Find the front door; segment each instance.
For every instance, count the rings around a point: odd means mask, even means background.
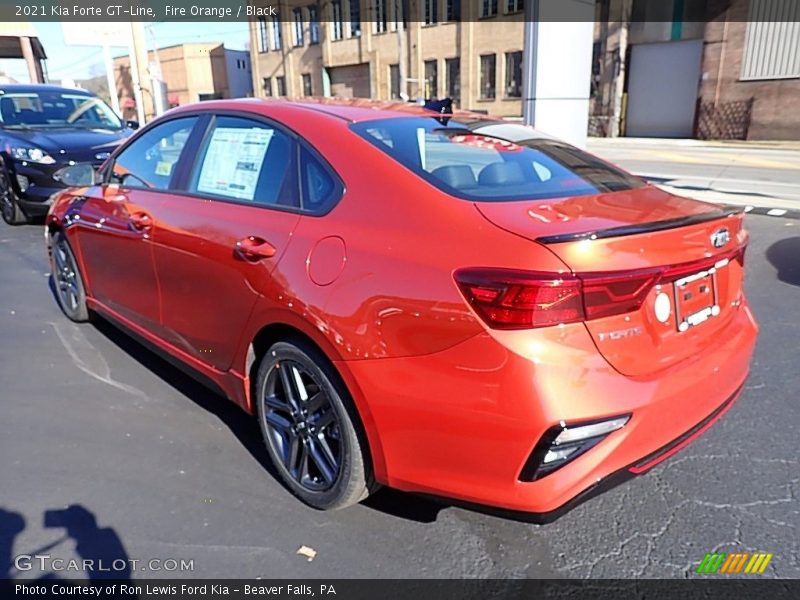
[[[107,182],[88,191],[80,211],[78,239],[88,276],[90,291],[93,298],[133,323],[156,332],[160,326],[159,294],[153,258],[153,215],[157,213],[174,178],[179,158],[198,117],[187,117],[171,120],[151,129],[134,140],[115,158]]]

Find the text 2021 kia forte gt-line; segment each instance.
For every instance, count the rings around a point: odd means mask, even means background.
[[[670,195],[588,154],[522,126],[467,113],[444,116],[405,104],[251,101],[212,101],[168,112],[120,147],[89,184],[58,196],[45,223],[58,299],[67,316],[80,322],[96,311],[215,383],[246,411],[258,415],[268,451],[288,489],[312,506],[331,509],[355,503],[380,484],[549,518],[610,484],[650,468],[695,438],[735,401],[746,377],[758,329],[742,291],[744,253],[748,238],[740,212]]]

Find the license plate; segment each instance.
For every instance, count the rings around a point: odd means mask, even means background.
[[[683,332],[704,322],[711,317],[719,315],[720,307],[718,302],[717,279],[717,268],[715,267],[685,277],[674,282],[674,287],[677,327],[678,331]]]

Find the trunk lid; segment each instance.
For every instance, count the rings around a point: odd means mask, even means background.
[[[675,196],[653,187],[628,191],[547,201],[479,203],[475,206],[489,221],[510,232],[543,244],[561,259],[570,270],[584,280],[584,301],[590,314],[589,303],[598,298],[608,303],[635,291],[638,280],[642,283],[639,306],[623,314],[586,319],[585,324],[599,351],[614,368],[625,375],[638,376],[655,372],[692,357],[713,346],[742,304],[743,250],[747,241],[742,214],[736,210]]]

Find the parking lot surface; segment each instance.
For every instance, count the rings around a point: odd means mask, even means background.
[[[386,490],[354,508],[332,513],[314,512],[292,497],[270,472],[257,424],[232,404],[219,398],[108,324],[76,325],[62,316],[48,286],[48,266],[40,225],[13,228],[0,224],[0,565],[17,555],[44,551],[53,557],[162,560],[132,568],[131,577],[384,577],[691,577],[706,552],[757,551],[775,554],[764,576],[800,577],[798,540],[800,471],[796,449],[800,433],[800,374],[798,352],[800,333],[800,220],[751,215],[746,218],[752,237],[747,256],[747,290],[762,331],[745,393],[723,419],[690,446],[649,473],[588,502],[548,526],[526,524]],[[0,577],[40,577],[49,569],[16,570],[13,566]],[[169,560],[192,560],[192,569],[165,572],[163,564]],[[304,545],[317,552],[312,561],[296,552]]]

